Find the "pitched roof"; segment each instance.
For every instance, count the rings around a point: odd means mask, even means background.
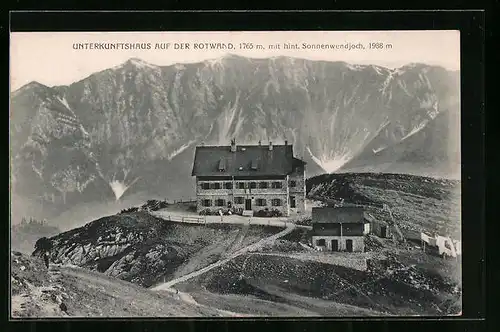
[[[274,175],[285,175],[291,173],[296,166],[306,164],[301,160],[293,157],[293,146],[289,144],[287,145],[273,145],[273,149],[269,150],[269,145],[237,145],[235,152],[231,152],[231,146],[196,146],[194,162],[192,172],[192,176],[251,176]],[[219,169],[224,168],[224,170]]]
[[[368,221],[366,221],[363,208],[359,207],[312,207],[312,222],[315,223],[364,223]]]

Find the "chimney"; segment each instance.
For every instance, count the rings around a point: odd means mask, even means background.
[[[285,142],[285,146],[288,145],[288,140],[285,140],[284,144]]]
[[[261,140],[259,140],[258,143],[259,146],[261,146]]]
[[[269,143],[269,150],[272,151],[273,150],[273,146],[271,140]]]
[[[236,152],[236,144],[235,139],[234,137],[231,141],[231,152]]]

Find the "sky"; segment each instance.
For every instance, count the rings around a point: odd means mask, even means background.
[[[189,63],[218,58],[229,53],[254,58],[264,58],[278,56],[289,56],[314,60],[343,61],[354,64],[372,64],[393,68],[416,62],[442,66],[450,70],[460,70],[460,42],[459,31],[445,30],[430,30],[426,31],[317,31],[209,32],[18,32],[10,33],[10,87],[12,92],[33,80],[49,86],[71,84],[99,71],[116,66],[132,58],[138,58],[150,63],[163,66],[179,63]],[[141,50],[132,50],[74,49],[76,43],[151,43],[151,49]],[[193,49],[196,43],[232,43],[235,48],[231,50],[219,50]],[[310,45],[325,44],[338,46],[347,44],[363,45],[365,49],[321,49],[303,48],[304,44]],[[157,43],[169,43],[169,49],[154,49]],[[189,44],[189,49],[173,48],[174,44]],[[297,44],[300,49],[284,49],[285,44]],[[279,49],[270,46],[279,45]],[[256,45],[263,45],[259,50]]]

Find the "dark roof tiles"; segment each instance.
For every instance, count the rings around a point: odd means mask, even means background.
[[[359,207],[312,207],[312,222],[315,223],[364,223],[368,222],[365,217],[363,208]]]
[[[192,172],[192,176],[251,176],[274,175],[285,175],[291,173],[296,166],[306,164],[299,159],[293,157],[293,145],[273,145],[273,149],[269,150],[269,145],[238,145],[236,152],[232,152],[230,146],[200,146],[196,147],[194,162]],[[221,172],[220,167],[223,163],[225,169]]]

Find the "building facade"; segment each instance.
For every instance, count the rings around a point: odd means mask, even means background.
[[[388,223],[384,221],[379,218],[378,219],[374,217],[368,213],[367,214],[366,212],[365,217],[370,223],[370,233],[380,238],[391,238],[392,236],[392,230]]]
[[[312,210],[312,244],[317,250],[326,251],[364,252],[365,247],[364,240],[364,236],[370,232],[370,225],[368,220],[366,220],[363,209],[358,207],[314,207]]]
[[[293,156],[293,147],[285,141],[285,145],[273,145],[271,141],[266,145],[245,145],[237,146],[233,139],[230,146],[198,146],[196,149],[192,174],[196,179],[197,212],[202,213],[215,213],[219,210],[248,215],[258,215],[274,211],[278,215],[288,216],[292,212],[301,213],[305,211],[305,162]]]

